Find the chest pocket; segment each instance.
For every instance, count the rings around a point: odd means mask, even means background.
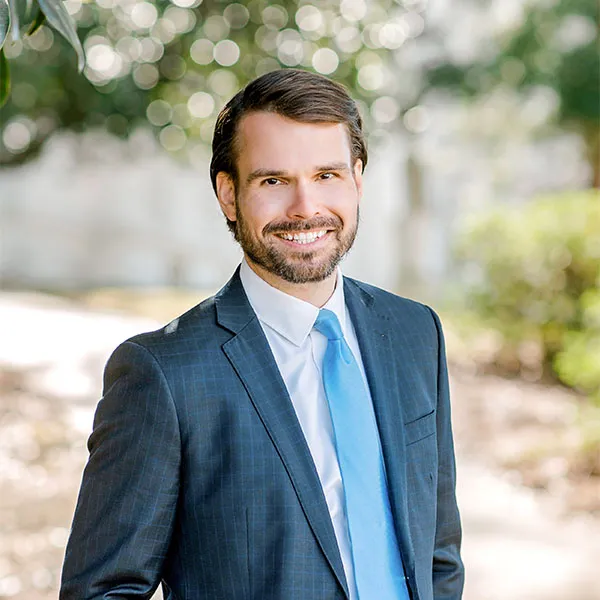
[[[433,411],[419,418],[404,425],[405,431],[405,441],[407,447],[419,441],[435,434],[436,426],[436,412],[434,409]]]

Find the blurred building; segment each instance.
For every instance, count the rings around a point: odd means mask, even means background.
[[[208,177],[208,155],[198,160],[194,168],[178,163],[161,148],[148,131],[139,130],[125,142],[100,131],[79,135],[64,132],[51,138],[35,161],[0,171],[0,285],[11,288],[80,289],[101,286],[179,286],[206,289],[219,289],[242,257],[226,227]],[[468,119],[466,111],[443,104],[430,108],[420,136],[390,138],[372,141],[366,174],[359,237],[345,264],[345,273],[409,295],[422,284],[430,293],[452,277],[452,246],[464,216],[485,208],[494,202],[521,202],[539,191],[581,186],[587,175],[577,139],[566,136],[528,143],[505,138],[501,145],[484,148],[460,131],[460,119]]]
[[[240,259],[241,253],[228,231],[208,178],[208,160],[195,169],[179,164],[167,155],[148,133],[139,131],[128,142],[100,133],[78,136],[66,133],[56,136],[46,145],[38,159],[23,166],[2,171],[0,178],[0,197],[1,239],[0,276],[3,287],[59,289],[77,289],[101,286],[160,286],[167,285],[215,289],[224,282]],[[394,281],[396,237],[393,226],[397,172],[381,160],[370,166],[362,215],[361,235],[347,263],[353,273],[389,286]]]

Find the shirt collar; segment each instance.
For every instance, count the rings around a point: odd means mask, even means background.
[[[240,274],[242,284],[252,308],[261,322],[275,331],[297,347],[302,345],[311,331],[319,313],[319,309],[313,305],[279,290],[270,285],[254,272],[244,258],[241,265]],[[338,267],[336,286],[333,294],[323,307],[335,313],[338,318],[344,335],[346,334],[346,316],[342,274]]]

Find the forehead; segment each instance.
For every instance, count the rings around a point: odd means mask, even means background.
[[[237,159],[238,170],[243,171],[263,167],[285,170],[338,162],[351,163],[351,153],[348,129],[344,123],[308,123],[292,120],[275,113],[262,111],[250,113],[242,118],[239,124],[237,134]]]

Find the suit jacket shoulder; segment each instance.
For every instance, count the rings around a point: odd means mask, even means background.
[[[439,322],[439,318],[432,308],[420,302],[398,295],[375,286],[349,277],[345,277],[346,289],[355,291],[367,305],[371,305],[373,310],[379,312],[381,317],[388,319],[395,325],[412,330],[416,329],[425,334],[429,333],[434,336],[438,337],[438,330],[436,326]]]

